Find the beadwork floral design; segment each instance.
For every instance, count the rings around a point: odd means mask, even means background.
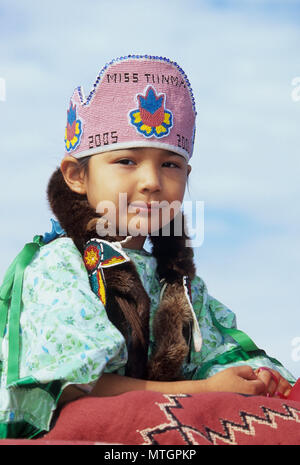
[[[131,124],[135,126],[138,132],[142,134],[146,137],[154,136],[158,138],[163,137],[169,134],[169,132],[173,125],[173,116],[171,112],[165,109],[165,94],[157,94],[156,90],[150,85],[146,90],[145,95],[137,94],[138,108],[129,113]]]
[[[86,268],[88,272],[91,287],[93,291],[100,299],[104,306],[106,305],[106,293],[105,280],[103,272],[103,268],[105,268],[117,265],[130,260],[125,253],[118,249],[115,245],[111,244],[104,240],[96,239],[91,239],[85,246],[83,257]]]
[[[100,260],[100,251],[98,247],[94,245],[90,245],[85,249],[84,254],[84,261],[85,265],[89,272],[95,270]]]
[[[70,102],[70,106],[67,115],[67,125],[65,131],[65,145],[67,152],[69,152],[77,148],[80,142],[81,137],[82,133],[82,125],[81,120],[76,118],[76,105]]]

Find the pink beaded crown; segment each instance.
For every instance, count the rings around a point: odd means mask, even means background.
[[[112,150],[117,150],[136,147],[153,147],[166,149],[184,156],[187,160],[191,159],[194,144],[196,111],[194,98],[190,84],[186,75],[177,63],[162,57],[143,55],[129,55],[111,61],[101,70],[89,95],[85,99],[82,87],[77,87],[72,95],[67,113],[67,125],[65,131],[65,154],[79,158]]]

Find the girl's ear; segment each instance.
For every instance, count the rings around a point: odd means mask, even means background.
[[[192,169],[191,165],[187,165],[187,177],[189,177],[189,175]]]
[[[85,171],[83,167],[81,167],[77,159],[71,156],[67,156],[62,160],[61,165],[61,171],[65,181],[69,188],[73,191],[79,194],[86,194],[85,175]]]

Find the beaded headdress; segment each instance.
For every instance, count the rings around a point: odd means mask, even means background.
[[[79,158],[108,151],[137,147],[154,147],[169,150],[184,156],[187,161],[191,158],[194,144],[196,111],[193,93],[187,76],[177,63],[163,57],[144,55],[129,55],[112,60],[102,68],[89,95],[85,99],[82,87],[77,87],[72,95],[67,113],[67,125],[65,131],[65,154]]]

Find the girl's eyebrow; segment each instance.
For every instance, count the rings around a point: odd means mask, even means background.
[[[112,151],[108,151],[103,153],[103,155],[105,155],[109,158],[119,157],[121,156],[125,156],[123,157],[129,156],[128,152],[125,150],[114,150]]]
[[[169,155],[174,156],[175,156],[185,159],[183,156],[177,153],[173,152],[169,152]]]
[[[166,157],[173,156],[179,157],[183,159],[186,159],[183,156],[177,153],[170,150],[163,150],[161,153],[161,155]]]
[[[171,152],[167,152],[166,154],[166,157],[173,156],[181,158],[179,159],[182,160],[186,161],[185,157],[177,153],[173,152],[169,151]]]
[[[142,154],[139,147],[134,147],[130,149],[120,149],[120,150],[104,152],[103,155],[104,155],[108,156],[108,159],[116,157],[120,157],[120,156],[125,158],[130,156],[130,152],[142,156]],[[182,160],[185,160],[185,157],[175,152],[169,151],[164,149],[161,155],[163,157],[178,157]]]

